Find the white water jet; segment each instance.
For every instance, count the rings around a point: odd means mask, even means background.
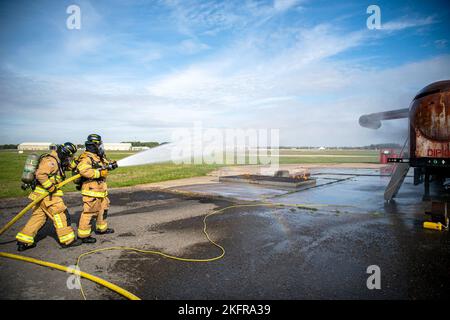
[[[278,132],[274,135],[269,131],[245,130],[227,132],[215,129],[207,129],[204,134],[202,131],[192,134],[189,130],[179,131],[174,142],[164,144],[138,153],[125,158],[118,161],[119,167],[123,167],[168,162],[172,162],[178,164],[258,164],[258,158],[260,163],[265,164],[278,165]],[[269,145],[267,135],[271,135],[271,142]]]
[[[176,161],[176,160],[180,161],[184,160],[183,158],[175,159],[173,157],[172,151],[176,144],[172,143],[167,143],[135,154],[122,159],[118,161],[118,167],[125,167],[139,165],[159,163],[171,161]]]

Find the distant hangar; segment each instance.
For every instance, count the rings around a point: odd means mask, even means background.
[[[49,142],[25,142],[20,144],[19,144],[17,148],[20,151],[45,151],[52,150],[57,146],[53,143]]]
[[[132,144],[130,143],[104,143],[104,147],[106,151],[131,151],[132,147]]]

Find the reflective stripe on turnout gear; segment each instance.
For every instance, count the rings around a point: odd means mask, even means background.
[[[62,222],[60,214],[54,214],[55,223],[57,228],[63,228],[64,226]]]
[[[85,169],[90,169],[91,167],[91,165],[82,163],[78,165],[78,171],[81,171]]]
[[[49,179],[47,180],[43,183],[42,182],[42,186],[46,189],[47,189],[53,185],[52,181],[50,181]]]
[[[107,197],[108,193],[108,191],[101,192],[86,190],[82,190],[81,194],[86,196],[98,198],[103,198]]]
[[[105,224],[98,224],[96,225],[96,229],[100,231],[103,231],[107,229],[107,223],[103,223]]]
[[[34,243],[34,238],[32,237],[19,232],[16,236],[16,239],[20,241],[21,242],[27,243],[30,244]]]
[[[68,234],[60,237],[59,238],[60,242],[63,243],[69,242],[71,240],[75,238],[75,235],[73,231]]]
[[[42,194],[49,194],[49,192],[41,187],[40,186],[36,186],[35,190],[34,191],[35,193]],[[62,190],[57,190],[56,192],[52,193],[52,196],[63,196],[64,194]]]
[[[78,235],[81,236],[87,236],[91,234],[91,229],[85,229],[87,230],[79,229],[78,230]]]

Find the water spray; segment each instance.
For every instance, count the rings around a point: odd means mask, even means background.
[[[176,143],[168,143],[150,149],[145,151],[140,152],[117,161],[118,167],[125,167],[132,166],[149,164],[166,162],[172,160],[177,160],[172,158],[172,151],[175,146],[176,148]]]

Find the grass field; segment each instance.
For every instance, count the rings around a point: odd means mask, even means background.
[[[162,163],[156,164],[123,168],[119,168],[112,173],[108,178],[108,186],[113,187],[121,187],[154,182],[185,178],[204,175],[220,167],[217,165],[177,165],[170,163]],[[21,184],[20,180],[24,163],[28,154],[19,154],[15,151],[0,151],[0,198],[28,196],[30,190],[24,191],[20,188]],[[113,152],[108,154],[108,157],[115,160],[121,159],[132,154],[131,152]],[[71,184],[63,189],[66,191],[76,191],[75,186]]]
[[[222,166],[220,165],[177,165],[170,163],[162,163],[160,164],[155,164],[123,168],[119,168],[112,173],[108,178],[108,185],[111,187],[119,187],[130,186],[147,183],[178,179],[204,175]],[[378,151],[362,150],[298,150],[282,149],[280,152],[280,164],[323,163],[378,163]],[[29,191],[24,191],[20,188],[21,182],[20,180],[27,153],[19,154],[15,151],[0,151],[0,198],[28,196]],[[110,152],[107,157],[118,160],[133,154],[132,152]],[[66,191],[75,191],[74,184],[65,187]]]

